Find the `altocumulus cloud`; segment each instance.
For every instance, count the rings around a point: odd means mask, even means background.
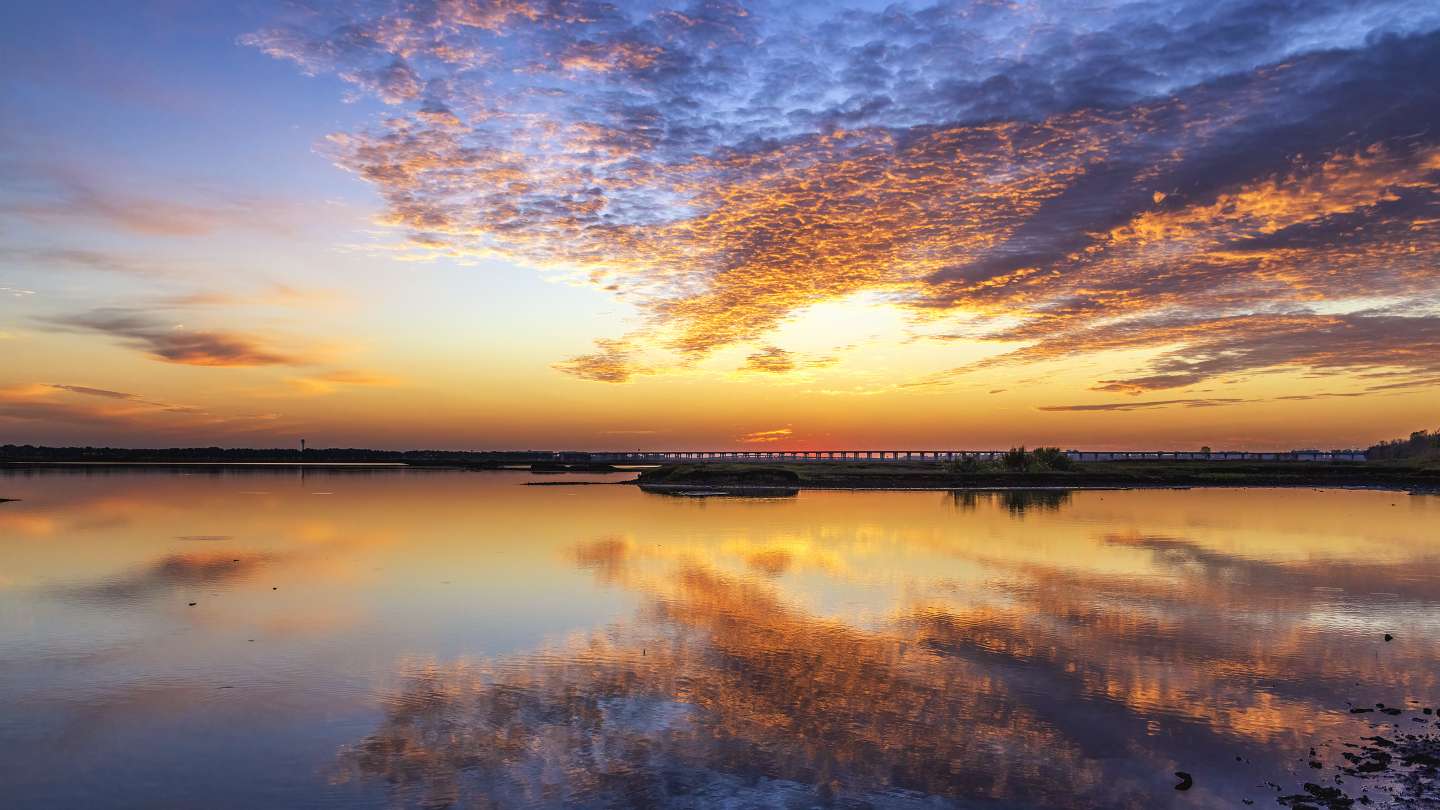
[[[766,346],[756,352],[749,354],[740,370],[744,371],[774,374],[785,374],[797,369],[813,369],[824,368],[835,364],[839,359],[834,356],[800,356],[787,350],[774,346]]]
[[[729,345],[762,342],[782,320],[806,306],[863,292],[881,293],[923,321],[965,314],[1016,316],[971,338],[1018,342],[1022,347],[990,363],[1027,363],[1083,353],[1162,346],[1165,352],[1127,377],[1094,381],[1102,391],[1144,392],[1276,368],[1434,376],[1440,354],[1440,83],[1415,79],[1440,73],[1440,9],[1411,0],[1197,0],[1078,8],[1065,2],[896,4],[882,8],[755,3],[523,3],[516,0],[378,0],[298,10],[242,40],[311,74],[329,73],[392,107],[369,129],[332,135],[324,147],[337,164],[373,184],[386,204],[385,221],[409,234],[415,250],[504,255],[536,266],[582,267],[595,284],[639,303],[648,315],[645,328],[556,367],[584,378],[618,383],[632,378],[640,349],[666,348],[687,362]]]

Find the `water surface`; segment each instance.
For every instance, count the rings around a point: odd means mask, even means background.
[[[1400,724],[1440,701],[1440,561],[1434,541],[1440,498],[1371,491],[1215,490],[1048,493],[818,492],[768,499],[655,496],[626,486],[531,487],[528,473],[204,468],[87,469],[0,472],[0,529],[0,779],[11,807],[214,807],[1236,807],[1244,797],[1274,806],[1273,787],[1332,777],[1344,744],[1381,722]],[[1378,702],[1407,709],[1401,716],[1348,712]],[[1195,774],[1193,789],[1174,791],[1177,769]]]

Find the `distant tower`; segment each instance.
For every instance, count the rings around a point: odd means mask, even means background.
[[[302,458],[305,451],[305,439],[301,438],[299,442],[300,451]]]

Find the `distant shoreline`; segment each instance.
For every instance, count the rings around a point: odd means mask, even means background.
[[[1081,490],[1228,487],[1342,488],[1440,493],[1440,469],[1373,463],[1242,463],[1210,462],[1143,463],[1101,462],[1076,465],[1066,471],[958,471],[939,464],[896,464],[872,465],[811,463],[773,466],[712,464],[668,465],[641,472],[635,483],[646,491],[684,493],[698,490],[771,492],[789,490]]]
[[[645,491],[664,494],[767,494],[812,490],[965,491],[1171,489],[1196,488],[1339,488],[1440,494],[1440,467],[1392,462],[1199,462],[1113,461],[1078,463],[1069,469],[1014,471],[990,468],[970,470],[938,462],[811,462],[786,464],[722,463],[669,464],[639,470],[637,477],[614,481],[538,480],[527,482],[531,486],[634,485]],[[462,461],[322,461],[138,460],[0,460],[1,469],[129,469],[335,470],[528,471],[538,477],[569,473],[632,473],[637,471],[603,464],[509,461],[466,462]]]
[[[133,466],[152,467],[214,466],[235,467],[357,467],[405,468],[424,468],[431,465],[416,465],[403,462],[344,462],[322,461],[311,462],[291,461],[206,461],[124,460],[16,461],[0,460],[0,468],[11,467],[45,467],[58,466],[101,467]]]

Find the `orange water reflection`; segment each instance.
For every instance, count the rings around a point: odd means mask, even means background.
[[[685,499],[644,494],[630,487],[527,487],[528,475],[500,473],[182,476],[159,474],[0,480],[19,502],[0,506],[0,538],[8,558],[0,600],[56,606],[68,645],[103,647],[77,630],[88,611],[130,616],[141,629],[123,671],[86,681],[85,705],[107,705],[107,724],[149,723],[138,696],[161,682],[200,695],[208,673],[224,672],[227,730],[252,753],[277,743],[258,719],[276,706],[317,730],[339,711],[361,719],[300,772],[315,776],[314,794],[281,794],[296,802],[337,795],[405,806],[788,806],[1209,807],[1274,801],[1264,781],[1314,780],[1308,749],[1327,762],[1372,718],[1348,713],[1349,704],[1439,702],[1440,561],[1431,536],[1440,498],[1363,491],[1227,490],[1044,493],[804,492],[791,499]],[[64,707],[67,693],[43,680],[52,643],[8,621],[0,634],[25,695]],[[350,710],[325,685],[339,676],[363,685]],[[66,767],[37,746],[30,768]],[[1192,791],[1173,791],[1175,770],[1196,774]],[[250,776],[297,769],[292,756]],[[183,627],[184,647],[164,641]],[[210,697],[184,712],[210,711]]]

